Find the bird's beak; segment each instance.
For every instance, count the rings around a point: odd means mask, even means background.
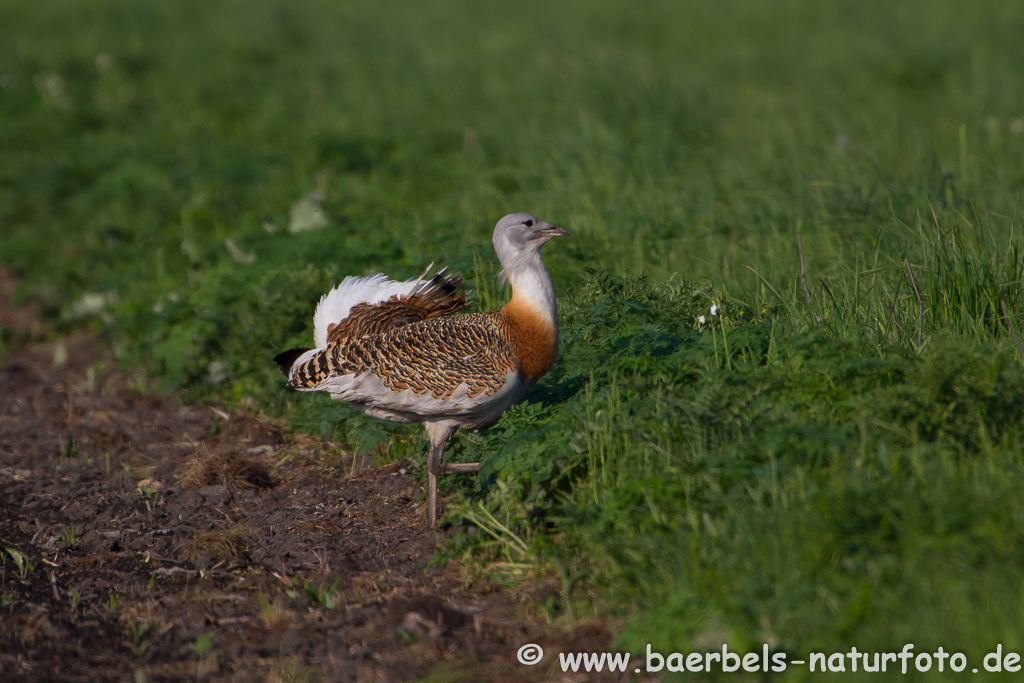
[[[543,237],[546,241],[554,237],[561,236],[569,237],[570,233],[562,227],[547,224],[539,230],[537,232],[539,236]]]

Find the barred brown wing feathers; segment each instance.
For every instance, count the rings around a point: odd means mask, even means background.
[[[519,369],[514,350],[508,341],[507,326],[498,313],[478,313],[447,317],[437,317],[391,329],[383,333],[344,340],[317,353],[296,369],[290,384],[297,388],[314,389],[331,382],[332,378],[361,375],[368,372],[379,378],[388,390],[397,392],[409,389],[418,394],[429,394],[435,398],[447,398],[463,384],[467,385],[469,396],[490,395],[502,388],[508,380],[509,373]]]
[[[347,317],[338,323],[328,325],[327,342],[335,344],[365,336],[381,334],[398,327],[463,310],[472,306],[467,292],[456,291],[464,280],[460,273],[445,276],[447,269],[443,269],[430,280],[425,282],[412,293],[405,296],[393,296],[380,303],[362,303],[352,306]]]

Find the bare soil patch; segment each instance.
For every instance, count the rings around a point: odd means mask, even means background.
[[[124,373],[92,335],[75,334],[54,342],[25,344],[0,358],[0,678],[6,681],[87,681],[270,680],[405,681],[433,673],[437,680],[593,680],[580,674],[567,678],[550,667],[559,649],[596,651],[609,648],[609,633],[601,623],[548,624],[527,591],[508,591],[482,580],[467,582],[455,562],[441,568],[430,564],[441,533],[426,529],[423,488],[399,462],[380,469],[335,444],[305,436],[292,437],[261,416],[183,405],[174,397],[149,393],[141,375]],[[0,321],[14,341],[39,333],[35,314],[12,305],[13,275],[0,272]],[[528,642],[542,643],[548,655],[544,664],[529,669],[516,663],[516,649]]]

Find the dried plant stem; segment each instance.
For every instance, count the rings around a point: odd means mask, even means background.
[[[1004,322],[1017,346],[1021,353],[1021,361],[1024,365],[1024,344],[1022,344],[1011,322],[1006,305],[1004,300],[1000,298],[1000,302],[1004,318]]]
[[[802,249],[801,235],[798,231],[797,236],[797,240],[800,263],[800,275],[802,284],[808,303],[812,302],[812,296],[807,283],[803,250]]]
[[[905,263],[909,276],[918,304],[918,321],[919,325],[918,330],[918,339],[917,346],[920,348],[923,342],[923,301],[920,295],[909,261],[905,259]]]
[[[797,241],[800,264],[800,276],[802,285],[808,304],[812,304],[814,300],[808,285],[806,275],[804,256],[802,246],[801,235],[798,231],[797,236]],[[812,313],[814,320],[819,323],[822,322],[822,316],[816,313]],[[822,309],[824,304],[823,294],[819,292]]]

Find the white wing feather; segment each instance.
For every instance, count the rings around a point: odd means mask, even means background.
[[[352,307],[360,303],[378,303],[386,300],[395,295],[408,295],[422,282],[422,278],[406,281],[394,281],[387,279],[386,275],[381,273],[366,277],[348,277],[321,298],[314,316],[314,342],[318,350],[327,346],[328,325],[340,323],[347,317]]]

